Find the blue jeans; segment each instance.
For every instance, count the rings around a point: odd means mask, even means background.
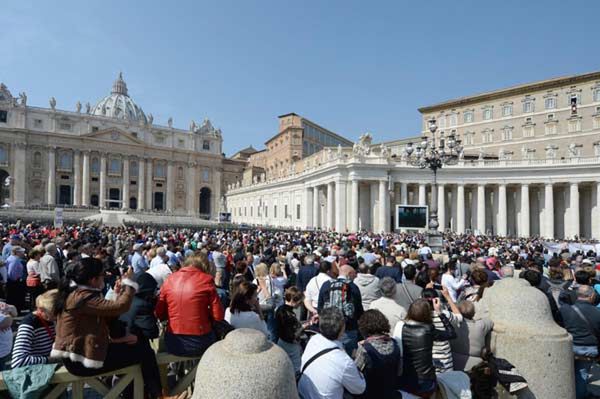
[[[583,399],[587,396],[588,392],[587,386],[591,367],[594,361],[582,360],[575,360],[574,364],[575,370],[575,377],[576,399]],[[573,350],[575,355],[590,357],[598,357],[598,350],[597,346],[580,346],[574,345]]]
[[[346,330],[340,340],[343,345],[345,350],[350,357],[352,357],[353,351],[357,349],[358,343],[358,330]]]
[[[217,341],[214,331],[212,331],[206,334],[198,336],[192,335],[188,335],[165,333],[165,343],[168,353],[178,356],[189,357],[197,357],[202,356],[205,351],[214,343]]]
[[[277,343],[278,340],[277,323],[275,316],[275,310],[271,310],[273,311],[268,311],[264,312],[263,316],[265,317],[265,320],[269,334],[269,340],[274,343]]]

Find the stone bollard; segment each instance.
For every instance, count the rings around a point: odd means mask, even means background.
[[[193,399],[245,399],[249,398],[260,399],[298,398],[294,370],[288,356],[282,349],[268,341],[264,334],[256,330],[243,328],[235,330],[228,334],[224,340],[216,343],[207,350],[200,361],[196,375]]]
[[[575,398],[575,392],[572,339],[568,332],[554,322],[547,298],[540,290],[530,286],[526,280],[515,278],[508,278],[497,282],[490,288],[485,291],[482,301],[489,310],[489,316],[494,323],[491,340],[491,349],[497,357],[506,359],[517,368],[528,382],[529,388],[518,393],[517,399],[544,399]],[[504,396],[500,396],[514,398],[514,396]]]

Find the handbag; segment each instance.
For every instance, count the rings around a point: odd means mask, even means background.
[[[31,288],[35,288],[36,287],[41,286],[41,279],[39,274],[28,274],[27,278],[26,279],[26,286]]]

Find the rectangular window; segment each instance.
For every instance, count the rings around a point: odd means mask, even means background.
[[[454,113],[450,115],[450,126],[456,126],[457,124],[457,115],[458,114]]]
[[[273,211],[274,215],[274,218],[277,218],[277,205],[274,205],[274,213]]]
[[[595,119],[594,117],[594,129],[600,129],[600,117],[596,117]]]
[[[464,123],[472,123],[474,119],[474,113],[471,111],[466,111],[464,114]]]
[[[67,131],[71,131],[72,127],[72,124],[70,123],[62,122],[60,123],[59,124],[59,129],[62,130]]]
[[[41,119],[34,119],[34,127],[39,129],[43,128],[43,120]]]
[[[178,139],[178,147],[183,148],[185,145],[185,141],[182,139]]]
[[[288,205],[286,205],[288,204],[284,205],[284,218],[287,219],[289,215],[288,214]]]
[[[92,126],[91,131],[93,132],[97,132],[99,131],[99,127],[95,126]]]
[[[556,115],[552,113],[547,115],[547,120],[554,120],[555,116]]]
[[[483,143],[492,143],[493,141],[493,132],[491,131],[485,131],[481,134],[483,135],[482,140]]]
[[[556,107],[556,98],[554,97],[550,97],[545,99],[545,109],[555,109]]]
[[[297,204],[296,207],[296,219],[299,220],[301,216],[300,217],[301,213],[301,208],[300,204]]]
[[[534,111],[533,101],[531,100],[525,100],[523,104],[523,112],[526,113],[530,113]]]
[[[468,133],[466,134],[465,135],[465,145],[473,145],[473,139],[474,135],[472,133]]]
[[[155,134],[154,139],[156,144],[164,144],[165,142],[165,138],[164,136],[156,135]]]
[[[581,99],[580,94],[570,94],[569,99],[569,104],[573,104],[573,102],[576,102],[576,105],[580,105],[581,103]]]
[[[569,133],[577,132],[581,131],[581,120],[578,119],[576,120],[569,121],[568,125],[568,129]]]
[[[508,141],[512,140],[512,128],[507,128],[503,129],[503,141]]]
[[[506,105],[504,105],[502,109],[502,113],[503,117],[507,117],[512,115],[512,105],[508,104]]]
[[[7,123],[7,119],[8,113],[6,110],[0,110],[0,123]]]
[[[545,134],[548,135],[552,135],[557,134],[557,124],[555,123],[550,123],[545,125]]]
[[[595,89],[593,93],[593,101],[596,102],[600,102],[600,89]]]
[[[210,170],[203,170],[202,175],[203,181],[209,181],[209,176],[210,178],[209,171]]]
[[[483,112],[483,118],[484,120],[488,120],[492,119],[493,113],[491,108],[485,108]]]
[[[531,126],[524,126],[523,129],[523,137],[534,137],[535,135],[534,126],[530,125]]]

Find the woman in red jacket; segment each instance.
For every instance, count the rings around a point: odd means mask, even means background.
[[[212,328],[212,322],[224,320],[224,312],[217,293],[213,277],[209,273],[208,262],[205,256],[193,256],[187,259],[181,269],[168,277],[162,287],[156,307],[156,314],[159,319],[168,321],[167,330],[165,334],[165,343],[169,353],[179,356],[201,356],[208,347],[217,340]]]

